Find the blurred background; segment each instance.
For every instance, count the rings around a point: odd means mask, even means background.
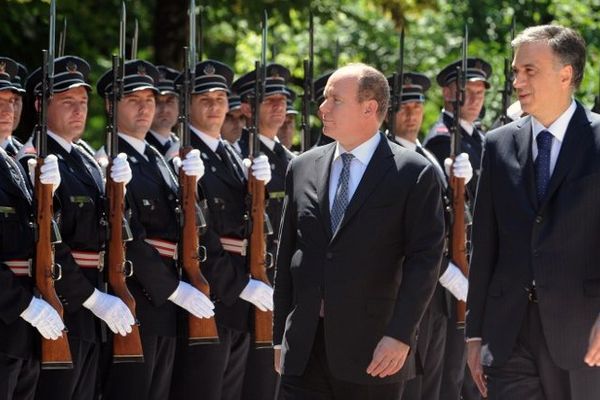
[[[427,94],[423,134],[438,118],[442,103],[440,89],[435,83],[435,76],[443,66],[459,58],[464,25],[469,27],[469,55],[482,57],[493,65],[492,87],[487,94],[482,124],[489,127],[500,113],[501,93],[504,83],[504,60],[511,56],[510,41],[511,22],[514,15],[517,33],[527,26],[548,23],[557,23],[572,27],[583,35],[588,45],[588,58],[585,77],[577,96],[586,106],[592,108],[600,86],[600,0],[311,0],[280,1],[272,0],[196,0],[198,23],[203,25],[203,53],[198,57],[221,60],[232,66],[238,76],[252,69],[260,54],[260,20],[265,9],[269,15],[268,61],[282,64],[291,70],[294,77],[302,82],[304,59],[308,58],[309,27],[309,9],[314,14],[314,76],[351,62],[365,62],[390,75],[398,68],[400,29],[405,28],[404,70],[425,73],[434,83]],[[57,0],[57,42],[65,17],[67,21],[66,48],[64,53],[84,57],[92,66],[91,80],[94,86],[97,78],[111,66],[110,56],[118,50],[118,31],[121,0]],[[139,23],[138,57],[159,64],[180,68],[183,63],[182,48],[187,42],[187,16],[188,0],[127,0],[128,55],[136,18]],[[41,65],[41,49],[48,47],[48,26],[49,0],[0,0],[0,54],[14,59],[26,65],[30,72]],[[84,137],[97,148],[103,143],[105,120],[101,99],[95,92],[91,95],[87,130]],[[32,117],[22,121],[17,135],[24,139],[29,136],[34,122]],[[317,130],[320,124],[315,118],[312,123]],[[303,93],[302,87],[295,86],[297,94]],[[296,102],[296,108],[300,110],[300,97]]]

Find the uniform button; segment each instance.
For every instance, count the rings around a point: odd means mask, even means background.
[[[539,251],[538,250],[534,250],[533,252],[533,256],[536,257],[540,256],[539,255]]]
[[[538,225],[539,224],[543,222],[543,217],[540,215],[538,215],[537,217],[536,215],[535,221]]]
[[[333,254],[331,252],[327,252],[326,255],[326,259],[328,260],[332,260],[333,258]]]

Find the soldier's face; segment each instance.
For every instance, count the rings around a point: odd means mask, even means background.
[[[23,105],[23,99],[21,95],[17,95],[16,97],[15,106],[15,114],[13,126],[13,132],[18,127],[21,117]]]
[[[277,138],[278,137],[282,145],[289,149],[291,148],[293,142],[293,138],[295,134],[295,123],[296,121],[295,114],[288,114],[283,125],[282,125],[277,134]]]
[[[160,95],[156,96],[156,110],[151,128],[159,133],[170,132],[177,122],[179,110],[179,100],[177,96],[170,94],[166,95]]]
[[[155,93],[150,89],[144,89],[142,90],[125,95],[122,100],[118,103],[118,127],[120,132],[124,133],[137,138],[143,140],[151,125],[153,120],[156,105],[155,100]]]
[[[563,65],[547,44],[535,43],[524,43],[516,49],[513,65],[514,78],[513,84],[523,111],[533,116],[548,127],[564,110],[571,100],[572,89],[571,84],[574,69],[569,65]]]
[[[81,136],[85,128],[88,106],[88,93],[86,88],[82,87],[77,87],[53,95],[51,100],[48,105],[48,128],[53,132],[69,141],[75,140]]]
[[[424,108],[422,102],[412,101],[414,102],[403,103],[396,115],[396,134],[398,136],[414,142],[416,141],[423,119],[423,114]]]
[[[236,142],[241,136],[242,130],[246,125],[246,119],[240,108],[227,112],[221,131],[222,137],[229,142],[232,143]]]
[[[285,121],[287,104],[286,101],[286,96],[281,94],[275,94],[266,97],[260,105],[259,111],[260,129],[261,134],[265,134],[274,138],[278,131]]]
[[[12,129],[14,121],[15,108],[16,98],[19,96],[10,90],[2,90],[0,93],[0,138],[5,139],[12,133]]]
[[[472,124],[479,116],[484,103],[486,90],[484,81],[471,81],[466,83],[465,90],[465,100],[464,105],[461,106],[460,115],[462,119]],[[444,89],[445,100],[450,102],[454,101],[457,92],[455,83],[452,83]]]
[[[221,89],[217,91],[209,92],[193,95],[190,107],[190,118],[193,126],[202,131],[213,136],[219,136],[228,110],[228,102],[227,93]]]

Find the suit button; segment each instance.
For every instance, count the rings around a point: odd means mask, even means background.
[[[326,255],[326,259],[328,260],[332,260],[333,258],[333,254],[331,252],[327,252]]]
[[[539,224],[543,222],[543,217],[540,215],[538,215],[537,217],[536,215],[535,221],[538,225]]]

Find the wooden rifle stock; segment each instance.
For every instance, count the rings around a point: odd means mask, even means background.
[[[61,279],[61,266],[54,263],[54,250],[52,234],[53,203],[52,184],[41,184],[40,179],[41,167],[45,159],[38,157],[35,173],[36,184],[35,189],[37,235],[34,270],[36,287],[42,298],[52,306],[63,319],[63,307],[57,296],[54,286],[54,281]],[[69,345],[66,331],[63,331],[63,335],[56,340],[41,338],[41,369],[69,369],[73,367]]]
[[[453,219],[451,235],[450,254],[452,262],[458,267],[464,276],[468,276],[468,265],[466,244],[467,238],[465,212],[465,182],[464,178],[458,178],[452,175],[450,179],[450,184],[452,195],[452,201]],[[466,307],[466,303],[457,299],[457,315],[456,319],[458,328],[463,328],[465,323]]]
[[[181,244],[181,265],[190,284],[205,295],[210,298],[210,288],[208,283],[201,271],[199,249],[199,229],[197,221],[197,187],[196,176],[187,176],[181,167],[179,173],[179,178],[183,216],[183,223],[182,234],[180,238]],[[188,324],[189,345],[219,343],[219,338],[215,318],[199,318],[189,313]],[[183,161],[187,154],[192,150],[191,146],[187,146],[180,149],[180,156]]]
[[[249,254],[250,272],[253,279],[261,281],[267,285],[271,285],[266,272],[266,256],[265,213],[265,186],[264,181],[258,180],[249,172],[248,189],[252,199],[251,206],[251,230],[249,244]],[[272,325],[273,316],[271,311],[262,311],[255,307],[254,332],[255,348],[262,348],[271,347],[273,338]]]
[[[126,278],[132,275],[133,267],[130,261],[126,260],[125,249],[125,239],[123,234],[124,208],[124,184],[115,182],[107,175],[107,196],[109,208],[109,217],[110,235],[107,247],[107,255],[108,281],[114,294],[126,304],[133,316],[136,317],[136,303],[126,284]],[[113,363],[132,362],[143,362],[143,352],[138,324],[136,319],[136,323],[132,327],[132,331],[125,336],[114,334],[113,339]],[[112,159],[107,170],[112,170]]]

